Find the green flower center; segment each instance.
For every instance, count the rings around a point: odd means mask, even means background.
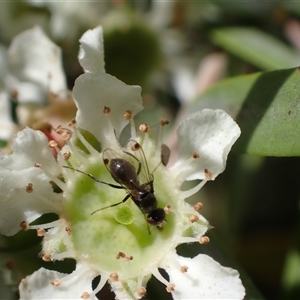
[[[143,214],[140,209],[130,197],[126,202],[113,207],[108,207],[121,201],[126,197],[127,193],[125,189],[118,189],[95,181],[86,175],[77,172],[75,181],[70,183],[66,195],[68,199],[67,206],[72,233],[71,237],[76,250],[81,257],[103,272],[111,273],[116,272],[124,278],[143,273],[147,274],[170,249],[174,249],[174,238],[182,221],[178,219],[178,214],[170,213],[166,215],[166,220],[161,230],[147,223],[146,218],[147,214]],[[166,168],[161,164],[154,173],[154,191],[157,201],[157,206],[161,208],[170,205],[172,209],[176,210],[178,201],[178,189],[175,185],[175,180],[171,179]],[[105,182],[117,185],[104,165],[101,158],[96,161],[94,160],[85,168],[86,172]],[[149,169],[153,170],[156,165],[148,161]]]

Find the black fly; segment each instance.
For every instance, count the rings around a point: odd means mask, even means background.
[[[76,169],[73,169],[84,174],[96,181],[107,185],[111,187],[126,190],[127,194],[122,201],[116,203],[99,209],[93,212],[92,214],[105,209],[116,206],[127,201],[130,197],[140,210],[146,217],[147,222],[151,225],[157,226],[157,228],[161,229],[164,222],[166,214],[163,208],[157,208],[157,200],[154,194],[154,189],[153,185],[154,179],[153,174],[149,172],[147,161],[143,150],[140,144],[133,140],[130,140],[124,150],[123,148],[123,154],[109,148],[103,151],[103,162],[113,178],[118,185],[108,183],[98,179],[92,175]],[[73,168],[67,167],[65,167],[71,169]]]

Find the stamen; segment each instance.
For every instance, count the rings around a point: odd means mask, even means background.
[[[117,256],[116,254],[116,259],[125,258],[126,256],[127,255],[123,252],[118,252]]]
[[[64,191],[66,188],[66,184],[53,175],[45,169],[43,168],[41,164],[37,163],[36,162],[34,166],[42,169],[42,170],[48,178],[56,184],[60,189]]]
[[[54,279],[56,280],[49,282],[54,286],[59,286],[61,284],[61,280],[59,279]]]
[[[171,283],[167,285],[169,286],[166,287],[166,291],[170,293],[174,291],[175,289],[175,285]]]
[[[20,223],[20,228],[21,226],[22,230],[27,231],[29,228],[29,226],[27,222],[23,221]]]
[[[58,156],[58,160],[63,166],[66,165],[65,162],[66,160],[60,150],[57,146],[54,146],[54,148]]]
[[[51,140],[48,142],[48,146],[51,148],[54,148],[58,146],[57,142],[53,140]]]
[[[55,131],[55,132],[61,136],[63,140],[67,141],[71,139],[72,135],[72,134],[71,130],[70,130],[66,128],[64,128],[60,126],[59,125]]]
[[[42,255],[42,260],[46,262],[49,262],[51,260],[51,256],[50,253],[46,253]]]
[[[96,295],[104,286],[108,279],[108,276],[106,275],[101,274],[100,279],[100,281],[98,285],[93,291],[91,294],[91,296],[94,295]]]
[[[164,126],[168,125],[169,123],[168,119],[162,118],[160,122],[159,132],[158,132],[156,144],[156,151],[155,155],[157,155],[161,153],[162,147],[163,134],[163,130]],[[164,165],[166,165],[165,163]]]
[[[32,193],[33,191],[33,185],[34,184],[30,183],[26,186],[26,192],[28,193]]]
[[[119,279],[119,277],[117,273],[115,272],[111,274],[110,275],[109,277],[111,281],[118,281]]]
[[[46,231],[44,231],[46,230],[42,228],[38,228],[37,231],[37,236],[39,237],[43,237],[44,236]]]
[[[199,239],[192,237],[185,237],[183,236],[179,238],[178,243],[178,244],[182,244],[189,243],[199,242]],[[184,229],[183,231],[185,231]]]
[[[203,207],[203,203],[201,202],[197,202],[197,203],[193,205],[193,207],[195,210],[196,211],[200,211]]]
[[[70,227],[65,227],[65,231],[66,231],[68,235],[71,235],[71,231],[72,232]]]
[[[81,133],[79,129],[76,126],[74,129],[76,135],[81,142],[89,152],[90,154],[95,156],[99,155],[99,152],[93,147],[92,146],[84,137]]]
[[[130,123],[131,133],[131,137],[132,139],[136,139],[136,132],[135,123],[132,117],[132,111],[130,110],[126,110],[128,111],[125,111],[123,115],[125,120],[129,121]]]
[[[207,244],[211,241],[210,240],[208,236],[202,236],[201,238],[200,236],[199,243],[202,244]]]
[[[147,124],[143,123],[145,124],[141,124],[139,127],[139,130],[144,133],[148,133],[150,128]]]
[[[110,107],[106,106],[104,106],[103,113],[106,115],[110,114],[111,110]]]
[[[90,293],[86,292],[84,292],[81,296],[82,299],[86,299],[90,298]]]
[[[82,163],[80,164],[87,164],[88,162],[88,161],[81,153],[78,148],[77,148],[69,141],[66,142],[66,143],[70,148],[71,150],[79,161]]]
[[[181,163],[176,164],[169,169],[176,174],[176,181],[180,183],[181,184],[189,174],[190,172],[189,168],[186,167],[195,161],[195,159],[199,159],[201,157],[199,153],[197,152],[193,152],[191,156],[183,160],[179,162]]]
[[[69,159],[71,156],[71,152],[69,151],[67,151],[62,154],[63,158],[65,161],[69,160]]]
[[[185,191],[181,191],[181,196],[186,199],[187,198],[193,195],[199,191],[207,182],[209,180],[205,179],[203,180],[198,184],[194,187],[190,189]]]
[[[205,177],[208,179],[206,180],[210,180],[212,177],[212,173],[207,169],[205,169],[204,171]]]
[[[171,206],[170,205],[166,205],[164,208],[164,210],[166,214],[170,213],[171,209]]]
[[[132,111],[130,110],[126,110],[128,111],[125,111],[123,115],[124,119],[128,121],[131,120],[132,116]]]
[[[169,284],[169,283],[161,274],[157,268],[156,268],[152,270],[152,273],[156,278],[157,279],[165,285],[168,286]]]
[[[199,221],[199,217],[197,215],[193,215],[189,217],[190,222],[193,223]]]
[[[143,297],[146,293],[147,291],[145,287],[140,287],[139,289],[138,287],[137,294],[139,297]]]
[[[181,266],[181,268],[180,269],[182,273],[186,273],[188,271],[188,267],[186,266]]]
[[[72,120],[68,122],[68,126],[71,128],[75,128],[77,123],[75,119]]]
[[[67,251],[59,253],[52,254],[51,259],[54,260],[64,260],[64,259],[76,257],[76,253],[74,251],[70,250]]]
[[[30,229],[36,229],[34,230],[42,229],[46,229],[54,227],[58,227],[61,226],[61,222],[62,223],[60,219],[52,222],[51,222],[43,224],[35,225],[31,225],[27,227]]]

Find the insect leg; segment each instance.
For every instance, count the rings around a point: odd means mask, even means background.
[[[119,185],[116,185],[102,181],[97,178],[91,174],[89,173],[87,173],[83,171],[76,169],[73,168],[68,166],[62,166],[65,168],[70,169],[72,170],[86,175],[95,181],[99,183],[105,184],[111,187],[119,189],[123,189],[123,187]]]
[[[131,194],[127,194],[125,198],[121,201],[117,203],[111,205],[98,209],[95,211],[90,214],[92,215],[99,211],[112,207],[116,206],[125,202],[129,199],[130,195]]]

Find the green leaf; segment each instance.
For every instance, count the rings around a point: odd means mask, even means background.
[[[229,52],[232,53],[250,63],[264,70],[270,70],[294,67],[300,65],[300,54],[287,45],[278,40],[270,35],[263,32],[258,29],[252,28],[223,28],[212,31],[211,35],[212,41]]]
[[[222,81],[197,97],[195,101],[188,107],[189,112],[205,108],[219,108],[223,109],[233,116],[241,128],[242,133],[235,146],[235,149],[244,153],[266,156],[300,156],[300,69],[289,69],[258,73],[236,77]]]

